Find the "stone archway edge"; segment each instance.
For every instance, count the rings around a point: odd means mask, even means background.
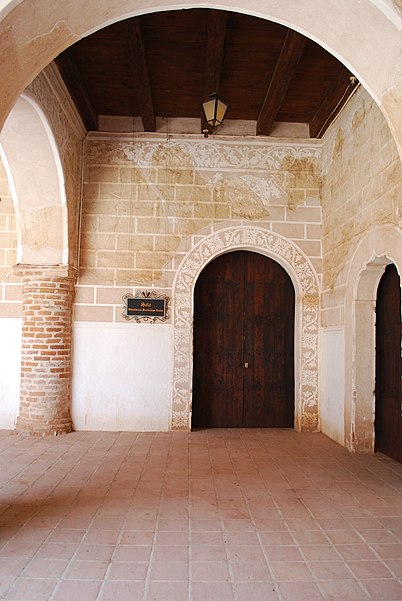
[[[372,228],[362,239],[357,246],[350,263],[347,278],[345,301],[345,379],[344,444],[349,450],[357,452],[372,452],[374,448],[375,388],[375,308],[378,284],[387,263],[394,263],[400,275],[402,274],[402,232],[400,228],[390,223]]]
[[[199,242],[184,258],[178,270],[173,291],[174,307],[174,357],[172,415],[172,429],[189,429],[191,426],[193,322],[193,292],[196,281],[203,268],[213,259],[221,254],[235,250],[249,250],[267,255],[280,263],[289,274],[295,287],[296,299],[295,335],[295,426],[297,430],[313,431],[319,428],[318,409],[318,338],[319,316],[319,289],[316,274],[309,260],[294,243],[272,232],[257,228],[243,226],[221,230],[208,236]]]

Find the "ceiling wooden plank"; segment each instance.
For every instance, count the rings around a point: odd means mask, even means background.
[[[205,71],[204,96],[202,100],[207,99],[211,93],[218,93],[224,54],[227,19],[227,13],[224,11],[219,11],[210,9],[208,13],[207,26],[207,38],[206,61]],[[202,112],[201,119],[201,132],[207,129],[211,134],[212,130],[208,125]]]
[[[148,65],[144,42],[139,18],[134,18],[127,22],[127,35],[130,61],[134,68],[132,73],[136,91],[138,104],[143,124],[144,130],[151,132],[156,131],[156,122],[150,82]]]
[[[289,29],[287,33],[270,83],[257,121],[257,135],[269,135],[271,131],[273,124],[279,111],[304,50],[306,42],[306,38],[300,34],[293,30]]]
[[[342,66],[335,77],[327,92],[327,93],[318,110],[310,122],[310,138],[321,138],[338,113],[347,101],[358,83],[356,79]]]
[[[93,106],[83,82],[86,80],[83,77],[78,63],[74,58],[74,51],[71,47],[68,52],[65,52],[55,59],[55,61],[74,101],[85,126],[88,131],[98,131],[98,116]]]

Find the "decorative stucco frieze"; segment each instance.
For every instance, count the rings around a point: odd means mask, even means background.
[[[193,312],[193,292],[196,281],[201,271],[212,259],[225,252],[238,249],[249,250],[262,253],[276,260],[287,270],[295,285],[296,299],[295,334],[296,349],[295,364],[296,368],[295,395],[295,428],[301,430],[316,430],[318,426],[318,335],[319,313],[319,291],[316,274],[309,261],[294,243],[274,233],[258,228],[235,227],[222,230],[205,237],[187,254],[178,270],[173,293],[174,303],[174,378],[172,422],[172,429],[187,429],[191,427],[192,378],[193,343],[192,336]]]
[[[322,149],[321,145],[312,143],[298,144],[282,144],[273,141],[255,142],[250,141],[244,142],[238,139],[233,142],[224,142],[215,139],[212,144],[207,140],[200,141],[177,136],[173,139],[160,136],[152,139],[144,139],[140,134],[132,140],[124,140],[103,134],[97,135],[91,134],[87,150],[87,158],[96,160],[100,157],[109,164],[127,162],[135,163],[139,167],[148,167],[153,163],[167,163],[171,167],[182,167],[191,166],[198,169],[272,170],[276,171],[281,168],[282,162],[290,157],[297,160],[307,159],[312,160],[320,160]],[[120,149],[116,153],[116,146]]]

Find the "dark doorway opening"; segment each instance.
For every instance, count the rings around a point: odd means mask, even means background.
[[[275,261],[257,253],[246,251],[236,251],[222,255],[210,263],[202,272],[195,287],[194,306],[194,352],[192,428],[217,427],[294,427],[294,326],[295,294],[292,282],[285,270]]]
[[[376,400],[375,423],[375,450],[381,452],[402,463],[402,406],[401,383],[402,366],[401,351],[401,298],[400,279],[395,265],[391,264],[387,266],[378,286],[376,310]]]

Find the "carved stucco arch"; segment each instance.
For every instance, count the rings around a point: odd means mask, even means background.
[[[373,452],[375,441],[374,423],[375,416],[375,312],[378,285],[387,264],[394,263],[399,273],[402,274],[402,231],[394,225],[383,225],[373,229],[361,240],[353,256],[349,270],[345,300],[345,413],[344,417],[345,431],[345,444],[350,450],[358,452]]]
[[[249,250],[263,254],[277,261],[286,270],[294,285],[296,302],[295,309],[295,429],[301,431],[315,431],[319,429],[318,403],[318,339],[319,317],[319,287],[315,272],[309,260],[293,242],[273,232],[253,227],[242,226],[223,229],[205,237],[189,251],[178,269],[173,289],[174,315],[174,354],[172,416],[172,429],[187,429],[191,428],[192,377],[193,361],[193,297],[195,284],[199,275],[205,266],[216,257],[227,252],[238,250]]]

